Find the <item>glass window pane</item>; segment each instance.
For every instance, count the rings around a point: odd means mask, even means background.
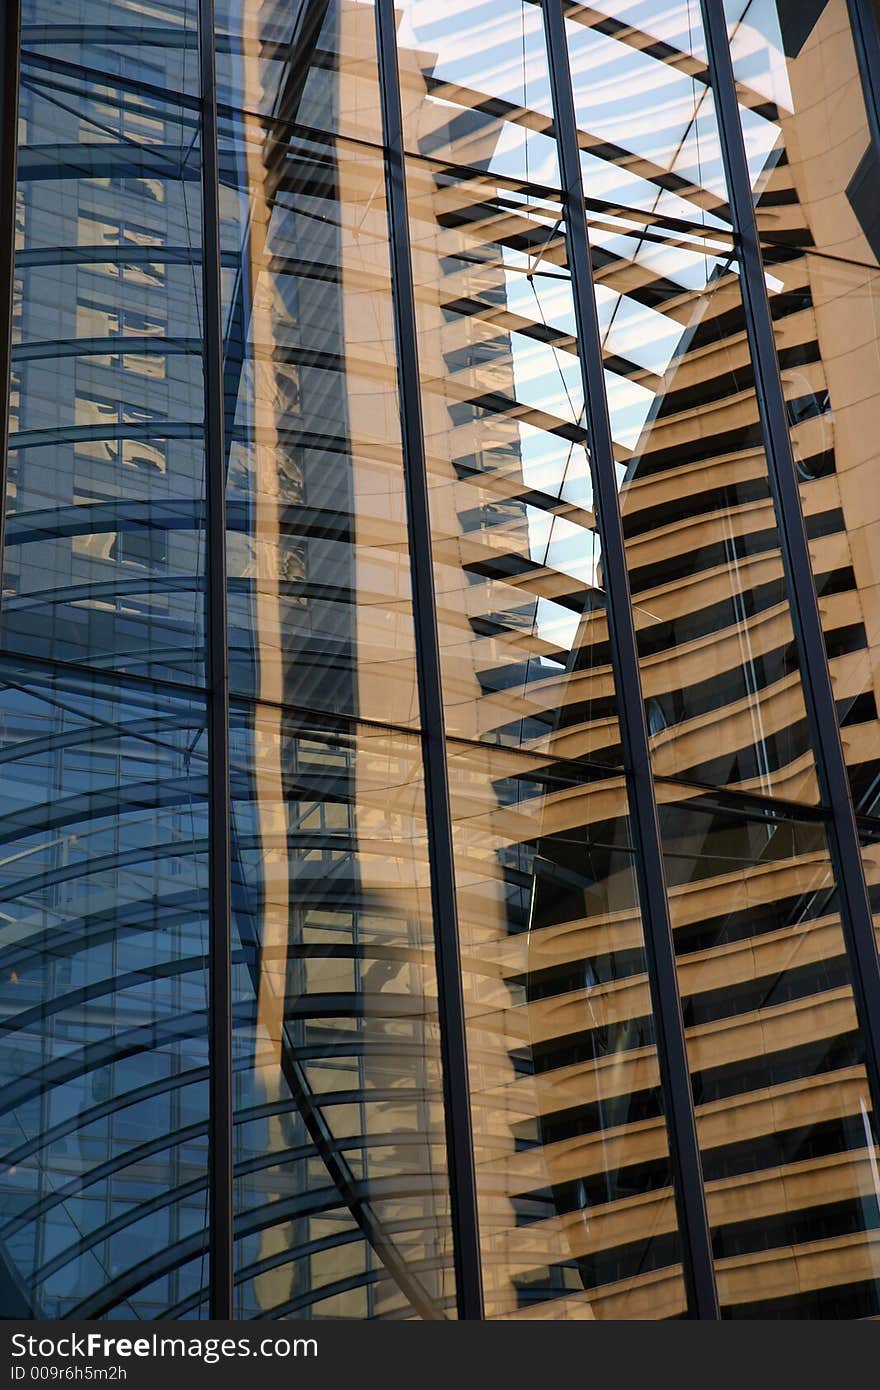
[[[528,0],[446,0],[440,6],[431,0],[403,0],[395,6],[400,17],[397,36],[406,151],[442,165],[465,166],[489,172],[496,177],[558,188],[559,176],[552,122],[548,67],[540,8]]]
[[[410,159],[407,174],[416,297],[422,413],[425,433],[446,726],[451,735],[617,765],[620,753],[599,543],[589,468],[583,399],[558,198],[514,193],[495,180],[438,173],[428,164]]]
[[[430,890],[419,741],[411,736],[354,724],[344,730],[277,707],[240,705],[233,712],[232,778],[234,922],[237,1317],[455,1317],[455,1306]]]
[[[25,8],[20,104],[12,373],[2,636],[7,649],[139,674],[199,682],[203,665],[203,419],[198,118],[194,99],[178,94],[196,21],[196,5],[154,6],[150,26],[139,6],[79,4],[79,23],[71,22],[71,5],[31,0]]]
[[[304,0],[215,0],[216,56],[218,100],[223,105],[271,118],[271,122],[299,123],[313,131],[338,133],[379,143],[381,116],[376,49],[374,0],[320,0],[317,4]]]
[[[128,71],[143,87],[151,83],[159,93],[199,94],[197,39],[197,0],[85,0],[22,0],[22,50],[39,57],[41,69],[52,70],[55,60],[88,73],[119,76]]]
[[[0,665],[0,840],[2,1034],[0,1038],[0,1159],[4,1177],[0,1216],[0,1242],[18,1308],[6,1314],[39,1318],[167,1318],[191,1294],[198,1308],[206,1282],[207,1160],[207,768],[204,706],[165,690],[68,673],[6,659]]]
[[[519,750],[451,742],[448,748],[486,1309],[489,1318],[648,1319],[683,1316],[685,1296],[640,915],[635,883],[623,778],[602,769],[529,755]]]
[[[795,820],[777,809],[690,793],[671,784],[658,784],[661,831],[720,1300],[724,1318],[844,1318],[876,1316],[880,1308],[880,1262],[878,1256],[877,1140],[839,915],[838,897],[822,820]]]
[[[614,26],[591,8],[575,6],[566,19],[605,371],[605,382],[626,542],[626,555],[654,768],[657,774],[813,803],[818,791],[746,333],[712,94],[707,87],[698,2],[602,8]],[[833,520],[824,511],[809,520],[813,535],[823,537]]]
[[[231,679],[234,690],[264,699],[406,724],[418,722],[410,577],[383,165],[380,151],[274,123],[269,131],[250,117],[228,115],[222,122],[221,146],[231,176],[222,191],[228,476],[227,501]]]
[[[878,152],[871,140],[846,0],[794,8],[768,0],[746,6],[728,0],[725,6],[744,131],[763,129],[760,151],[751,150],[750,171],[791,440],[810,539],[810,550],[845,752],[857,811],[875,815],[880,754],[878,711],[878,555],[880,547],[876,476],[876,441],[880,424],[880,266],[880,225],[877,218]]]

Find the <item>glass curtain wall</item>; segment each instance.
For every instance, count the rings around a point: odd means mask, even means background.
[[[373,5],[328,3],[290,4],[224,0],[217,9],[230,675],[232,692],[231,743],[234,985],[236,1317],[455,1316],[427,837],[391,284]]]
[[[17,165],[0,636],[0,1300],[12,1316],[200,1319],[212,1314],[209,1127],[210,883],[228,874],[232,968],[233,1314],[241,1318],[649,1319],[706,1316],[706,1281],[723,1318],[854,1318],[880,1315],[880,1195],[875,1110],[880,1070],[863,1004],[880,986],[853,951],[852,901],[865,892],[880,912],[874,505],[878,338],[877,111],[865,75],[880,48],[868,5],[680,0],[215,0],[216,106],[201,86],[198,41],[205,0],[21,0]],[[799,618],[808,604],[820,619],[865,877],[843,886]],[[227,615],[230,858],[209,855],[208,604]],[[747,282],[729,173],[732,133],[709,75],[706,21],[728,39],[762,263]],[[768,395],[785,415],[816,588],[796,573],[767,431]],[[207,457],[203,272],[220,279],[223,445]],[[204,265],[201,154],[208,122],[219,146],[219,265]],[[207,470],[226,487],[225,594],[208,583]],[[746,310],[755,293],[769,304],[776,355],[764,361]]]
[[[813,810],[820,798],[792,614],[792,599],[765,453],[715,102],[707,78],[701,7],[614,6],[625,27],[611,34],[592,9],[567,5],[565,21],[606,379],[611,439],[618,472],[626,557],[719,1298],[724,1317],[856,1315],[874,1307],[877,1227],[876,1136],[826,830]],[[737,87],[742,134],[752,163],[771,161],[776,127]],[[812,553],[832,566],[831,538],[843,529],[842,513],[831,497],[803,509]],[[860,640],[824,609],[827,658],[834,674]],[[768,274],[774,325],[785,337],[785,365],[804,359]],[[827,590],[852,603],[854,581],[841,555]],[[859,721],[854,703],[839,704],[839,708],[843,725]],[[608,159],[607,148],[627,150],[628,158]]]
[[[6,478],[2,621],[2,1009],[2,1268],[4,1308],[42,1317],[160,1317],[189,1297],[205,1315],[207,1191],[207,776],[204,685],[204,478],[201,297],[200,153],[195,1],[155,4],[148,28],[135,6],[30,0],[22,8],[9,441]]]
[[[759,148],[747,141],[753,200],[774,317],[777,358],[785,395],[788,423],[805,516],[829,518],[821,534],[814,533],[811,556],[854,803],[864,828],[866,877],[876,906],[880,873],[874,845],[877,830],[880,741],[877,707],[877,519],[871,477],[873,440],[878,426],[877,370],[880,315],[880,232],[873,189],[877,168],[876,90],[863,89],[856,41],[845,0],[831,0],[798,16],[783,7],[725,4],[735,78],[752,99],[740,101],[744,121],[759,124],[764,136]]]

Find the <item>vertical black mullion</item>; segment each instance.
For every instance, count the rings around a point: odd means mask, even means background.
[[[880,40],[874,15],[871,9],[870,0],[847,0],[847,4],[856,55],[863,91],[870,136],[878,160],[880,160]]]
[[[15,243],[15,220],[17,179],[18,111],[21,11],[20,0],[6,0],[3,16],[0,20],[0,578],[3,573],[8,462],[9,420],[11,381],[12,323]]]
[[[709,64],[738,256],[746,326],[767,453],[770,480],[800,662],[802,683],[822,799],[827,811],[829,846],[839,894],[842,924],[850,965],[855,1005],[865,1045],[867,1074],[875,1117],[880,1121],[880,970],[852,800],[840,732],[793,457],[771,319],[723,6],[715,0],[701,0]]]
[[[612,662],[634,842],[637,880],[643,923],[660,1074],[669,1136],[671,1168],[683,1249],[683,1263],[690,1316],[714,1320],[719,1312],[687,1054],[641,685],[609,416],[605,394],[601,340],[595,300],[570,67],[561,0],[542,0],[550,69],[553,106],[562,178],[570,272],[587,418],[598,531],[601,541]]]
[[[394,8],[393,0],[376,0],[376,9],[393,294],[411,574],[428,827],[428,844],[439,999],[441,1051],[458,1313],[461,1319],[481,1319],[484,1313],[465,1016],[457,912],[444,719],[432,557],[427,474],[421,411],[415,307],[406,186]]]
[[[206,655],[209,827],[209,1311],[211,1318],[226,1320],[233,1318],[233,1185],[231,983],[231,842],[230,809],[224,417],[217,107],[214,41],[214,0],[199,0],[199,39],[202,226],[202,278],[203,300],[206,502]]]

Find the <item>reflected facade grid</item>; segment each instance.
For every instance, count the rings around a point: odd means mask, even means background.
[[[876,5],[857,0],[12,0],[0,22],[0,498],[0,1317],[48,1319],[856,1319],[880,1317],[880,245],[880,43]]]

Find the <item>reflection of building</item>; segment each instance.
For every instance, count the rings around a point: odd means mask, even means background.
[[[424,810],[433,732],[422,732],[425,628],[413,620],[411,469],[421,466],[400,417],[418,399],[428,496],[485,1316],[632,1319],[684,1315],[697,1242],[680,1234],[679,1165],[657,1053],[664,1037],[646,964],[657,923],[636,887],[651,852],[629,819],[637,734],[620,722],[601,526],[597,523],[575,298],[595,294],[638,657],[715,1278],[723,1316],[847,1317],[877,1314],[878,1209],[869,1030],[854,1008],[852,922],[841,919],[834,822],[811,729],[793,610],[807,601],[775,509],[731,215],[698,4],[563,5],[593,264],[593,285],[571,285],[575,225],[562,190],[541,4],[523,0],[461,6],[376,0],[396,28],[407,220],[385,147],[394,144],[371,0],[217,0],[217,62],[229,634],[236,1309],[238,1317],[453,1317],[465,1221],[450,1196],[440,1039],[454,1015],[435,970],[438,821]],[[2,616],[2,1146],[8,1183],[0,1223],[4,1304],[36,1316],[205,1317],[207,1157],[208,782],[203,606],[206,597],[200,100],[196,1],[154,3],[149,28],[130,0],[88,1],[73,26],[60,0],[22,0],[13,339]],[[875,890],[877,749],[872,488],[877,239],[868,187],[875,160],[844,0],[810,7],[725,5],[774,331],[832,681],[870,887]],[[399,240],[411,262],[418,363],[405,349]]]

